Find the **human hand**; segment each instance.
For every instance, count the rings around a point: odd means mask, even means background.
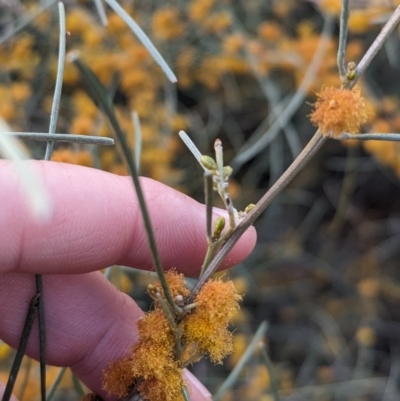
[[[137,339],[136,321],[144,314],[131,298],[115,289],[99,270],[117,264],[151,270],[152,266],[150,253],[140,211],[130,178],[117,176],[97,170],[76,166],[50,162],[28,161],[30,169],[42,178],[55,206],[50,222],[40,224],[33,219],[25,196],[11,162],[0,160],[0,169],[0,339],[17,348],[29,303],[35,292],[34,274],[44,274],[43,278],[47,343],[47,362],[52,365],[69,366],[85,385],[105,399],[110,399],[102,389],[101,380],[102,372],[110,362],[120,359]],[[207,247],[205,233],[205,207],[187,196],[152,180],[143,178],[141,181],[150,213],[157,243],[164,268],[175,268],[186,275],[195,277],[198,273]],[[227,257],[224,268],[237,264],[251,252],[256,240],[255,230],[250,228]],[[192,401],[211,400],[210,393],[188,372]],[[26,353],[38,360],[38,332],[34,325]]]

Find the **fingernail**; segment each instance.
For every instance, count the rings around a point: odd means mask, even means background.
[[[190,384],[193,392],[195,393],[197,392],[202,396],[204,400],[211,400],[212,398],[211,394],[204,386],[190,371],[186,370],[185,369],[184,374],[186,379]],[[200,400],[194,395],[196,394],[191,394],[195,397],[193,397],[196,401]]]

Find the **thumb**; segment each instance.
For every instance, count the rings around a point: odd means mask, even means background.
[[[210,393],[203,385],[190,371],[186,370],[184,372],[184,378],[188,383],[190,386],[190,390],[191,400],[196,401],[211,401],[212,397]]]

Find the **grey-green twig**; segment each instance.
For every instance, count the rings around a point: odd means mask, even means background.
[[[341,14],[340,19],[340,26],[339,41],[337,57],[337,62],[340,78],[343,85],[347,83],[347,70],[345,61],[345,57],[347,38],[348,30],[349,8],[349,0],[342,0]]]
[[[192,303],[197,294],[210,277],[214,274],[224,259],[243,234],[255,221],[290,182],[327,140],[328,138],[322,135],[318,129],[310,141],[300,154],[282,175],[238,225],[226,241],[221,247],[218,253],[209,264],[207,269],[196,284],[187,300],[187,303]],[[396,9],[360,62],[356,69],[354,78],[349,84],[349,90],[354,86],[372,60],[387,38],[400,21],[400,5]]]
[[[186,303],[192,303],[198,292],[220,265],[229,252],[244,233],[290,182],[294,177],[304,166],[320,148],[326,142],[328,138],[321,135],[320,131],[317,131],[310,141],[300,154],[283,174],[252,209],[239,224],[222,246],[216,256],[209,264],[207,268],[192,291]]]
[[[400,18],[400,6],[398,6],[380,32],[361,60],[358,64],[355,70],[355,79],[351,82],[350,87],[354,86],[357,80],[365,71],[377,53],[382,47],[384,43],[388,37],[393,31],[395,27],[399,24]]]
[[[335,139],[340,140],[364,140],[362,141],[368,140],[389,141],[400,141],[400,133],[374,133],[358,134],[342,133],[341,135],[335,138]]]
[[[110,145],[114,145],[115,143],[113,138],[93,136],[66,134],[43,133],[23,132],[1,132],[0,135],[12,136],[21,139],[40,141],[65,142],[76,143],[89,144]]]

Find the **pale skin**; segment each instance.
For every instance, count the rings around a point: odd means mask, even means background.
[[[102,390],[101,381],[102,372],[110,362],[120,359],[137,338],[135,323],[144,313],[133,300],[113,287],[99,270],[115,264],[152,270],[152,263],[137,201],[130,178],[117,176],[97,170],[52,162],[29,161],[29,168],[41,177],[52,198],[54,207],[52,218],[46,223],[38,223],[33,217],[18,178],[10,162],[0,159],[0,338],[15,348],[18,344],[29,302],[35,291],[34,274],[43,274],[47,338],[47,364],[71,367],[80,380],[106,400],[113,399]],[[189,276],[198,274],[207,247],[205,229],[205,207],[187,196],[150,179],[141,179],[163,265],[165,269],[173,267]],[[246,258],[254,247],[256,236],[254,228],[250,228],[227,257],[222,267],[230,267]],[[191,388],[192,401],[211,400],[210,394],[193,375],[187,373]],[[36,322],[26,351],[30,357],[38,359],[38,336]],[[0,397],[4,387],[0,383]],[[216,216],[224,212],[215,211]]]

